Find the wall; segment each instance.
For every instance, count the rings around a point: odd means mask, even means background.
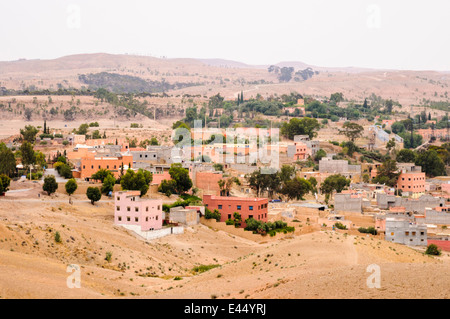
[[[352,198],[352,195],[348,194],[339,194],[339,193],[334,195],[334,205],[335,211],[339,212],[343,211],[352,212],[356,212],[361,213],[362,211],[362,198],[360,197],[356,198]]]
[[[140,226],[132,225],[119,225],[121,226],[131,231],[132,231],[144,239],[149,240],[155,239],[167,236],[168,235],[175,235],[184,233],[184,227],[180,226],[175,227],[165,228],[157,230],[149,231],[141,231]]]
[[[202,189],[205,193],[215,195],[220,195],[220,188],[218,184],[219,180],[223,179],[223,175],[222,172],[202,172],[198,171],[200,172],[196,172],[196,182],[195,186],[200,189]]]
[[[415,211],[422,214],[425,210],[425,208],[434,208],[439,206],[444,203],[444,199],[443,199],[429,195],[424,195],[416,199],[409,198],[405,198],[397,196],[384,194],[377,194],[377,204],[380,209],[388,209],[391,207],[405,207],[406,211]]]

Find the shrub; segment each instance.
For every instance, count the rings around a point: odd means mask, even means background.
[[[212,212],[208,209],[206,207],[205,212],[205,219],[214,219],[218,222],[220,222],[221,218],[221,216],[220,212],[216,209]]]
[[[109,262],[107,263],[111,262],[112,258],[112,253],[108,251],[107,253],[106,251],[106,255],[105,260]]]
[[[335,225],[336,228],[343,230],[347,230],[347,227],[341,223],[340,222],[336,222]]]
[[[55,233],[54,240],[55,238],[55,242],[60,243],[62,242],[62,240],[59,232],[58,231]]]
[[[370,226],[371,227],[365,228],[362,227],[358,228],[358,231],[361,233],[366,233],[374,235],[377,235],[377,231],[374,227]]]
[[[220,266],[219,264],[211,264],[209,265],[202,265],[194,267],[192,270],[195,273],[201,273],[205,272],[214,268],[216,268]]]
[[[425,252],[425,254],[429,255],[433,255],[437,256],[441,255],[441,250],[434,244],[429,244]]]

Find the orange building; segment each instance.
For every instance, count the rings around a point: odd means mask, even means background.
[[[105,169],[109,170],[113,173],[116,178],[118,178],[122,169],[122,164],[125,170],[132,167],[133,163],[133,155],[121,155],[116,157],[88,157],[82,158],[79,171],[74,173],[74,177],[79,177],[77,178],[84,179],[89,178],[100,169]]]

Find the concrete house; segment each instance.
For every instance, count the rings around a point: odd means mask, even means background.
[[[393,218],[386,218],[385,240],[406,245],[415,246],[427,246],[427,226],[415,223],[407,219]]]
[[[115,204],[114,209],[114,223],[117,225],[126,226],[128,229],[140,231],[145,231],[161,229],[163,220],[162,204],[162,200],[150,199],[142,199],[140,196],[140,191],[122,191],[114,193]]]

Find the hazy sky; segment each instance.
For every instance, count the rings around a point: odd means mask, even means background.
[[[349,66],[400,69],[427,70],[450,70],[450,0],[409,1],[323,0],[308,1],[294,0],[220,0],[151,0],[143,1],[129,0],[115,1],[97,0],[81,1],[73,0],[3,1],[0,5],[0,60],[32,59],[36,58],[47,59],[81,53],[126,53],[156,56],[202,58],[222,58],[253,64],[273,64],[283,61],[299,61],[320,66]]]

